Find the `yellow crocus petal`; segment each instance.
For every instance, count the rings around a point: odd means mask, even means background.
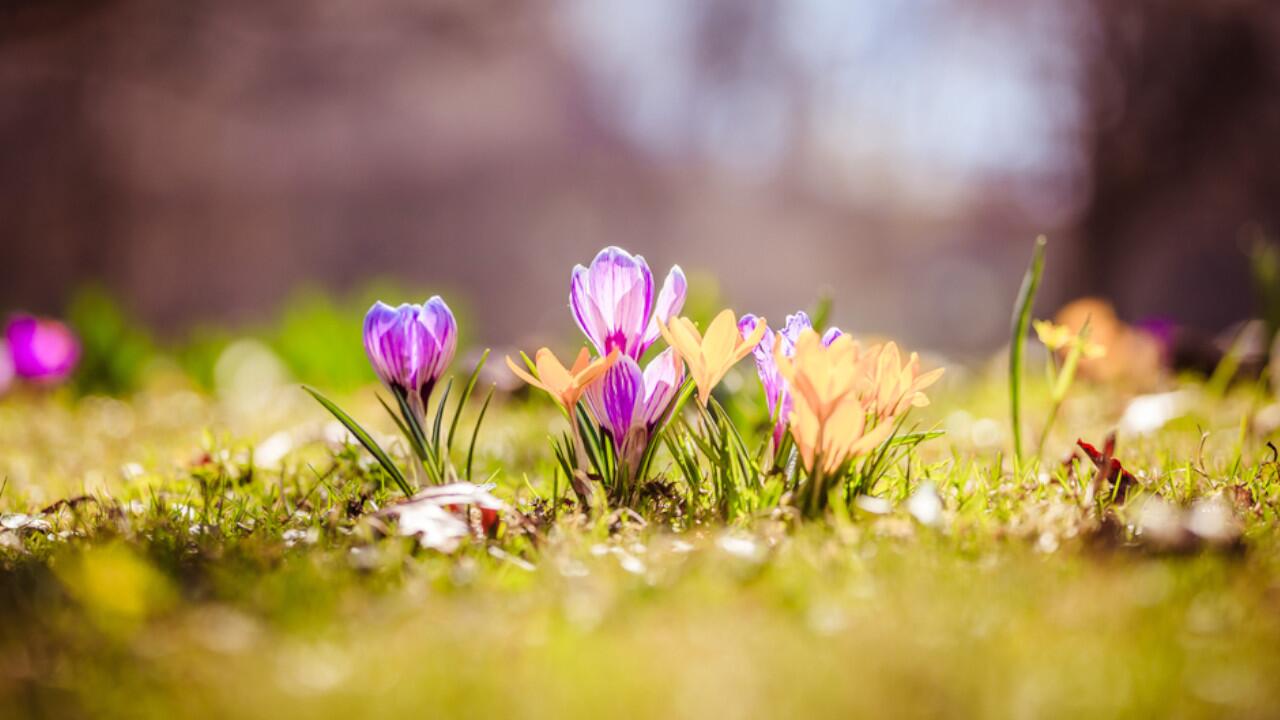
[[[746,356],[760,341],[766,329],[766,322],[762,318],[749,338],[743,340],[737,325],[737,319],[731,310],[725,310],[718,314],[709,326],[706,335],[701,334],[688,318],[681,317],[673,318],[667,325],[659,324],[660,331],[668,343],[686,363],[698,391],[698,398],[701,404],[706,405],[714,388],[734,364]]]
[[[614,365],[620,356],[619,351],[615,349],[606,357],[597,359],[575,373],[574,380],[580,390],[584,390],[601,377]],[[585,347],[582,352],[589,357]]]
[[[736,318],[731,310],[726,309],[716,316],[703,336],[700,350],[703,363],[707,366],[713,368],[722,364],[733,355],[735,347],[741,336],[736,326]]]
[[[546,348],[541,348],[535,356],[535,364],[538,370],[539,378],[544,386],[550,390],[553,394],[562,396],[566,390],[572,387],[574,378],[555,356],[553,352]]]
[[[529,385],[546,391],[545,386],[523,368],[514,363],[510,356],[506,356],[506,361],[507,365],[514,375]]]
[[[591,364],[590,353],[586,347],[582,347],[571,369],[571,373],[576,376],[578,375]],[[616,350],[610,355],[616,355]]]
[[[585,388],[605,373],[619,357],[616,350],[607,357],[592,361],[588,352],[584,348],[573,365],[573,370],[566,369],[552,351],[547,348],[541,348],[536,354],[534,364],[539,376],[535,377],[516,365],[508,356],[507,365],[516,376],[530,385],[546,392],[556,399],[565,410],[572,413]]]

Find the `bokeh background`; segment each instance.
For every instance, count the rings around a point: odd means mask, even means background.
[[[1249,282],[1249,247],[1280,229],[1280,5],[1271,0],[530,0],[318,0],[302,3],[217,0],[9,0],[0,9],[0,309],[60,314],[81,287],[97,286],[160,335],[181,336],[199,327],[263,323],[307,286],[346,298],[380,279],[417,292],[440,292],[466,309],[471,339],[509,347],[572,332],[566,301],[569,269],[609,243],[645,254],[659,274],[678,261],[701,287],[741,309],[779,317],[830,292],[836,322],[855,331],[888,333],[960,356],[990,353],[1006,337],[1011,303],[1037,233],[1051,237],[1044,306],[1089,293],[1108,296],[1129,321],[1157,314],[1213,332],[1256,312]]]

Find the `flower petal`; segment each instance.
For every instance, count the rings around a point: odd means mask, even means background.
[[[672,348],[668,348],[654,358],[644,370],[645,395],[643,413],[643,421],[650,430],[658,422],[677,393],[684,379],[684,364]]]
[[[658,295],[654,311],[649,320],[641,345],[641,355],[656,341],[660,334],[659,324],[665,324],[683,308],[687,294],[687,280],[681,268],[676,264],[669,272]]]
[[[644,376],[638,364],[630,357],[622,356],[605,374],[601,380],[590,387],[586,393],[587,404],[597,422],[612,434],[615,443],[620,443],[638,420],[639,410],[644,397]]]

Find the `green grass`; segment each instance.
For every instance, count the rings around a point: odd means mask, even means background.
[[[912,422],[948,433],[922,445],[871,489],[889,508],[798,524],[790,513],[766,509],[728,525],[705,513],[646,510],[647,523],[614,516],[543,520],[534,533],[510,526],[496,538],[468,542],[452,556],[418,548],[412,539],[383,536],[374,513],[401,495],[363,449],[334,443],[333,420],[296,387],[213,398],[192,391],[178,378],[157,378],[129,400],[23,395],[0,400],[0,514],[9,526],[27,513],[37,526],[0,531],[0,715],[7,717],[721,717],[1153,717],[1270,716],[1280,695],[1280,537],[1275,528],[1280,489],[1263,411],[1273,401],[1248,387],[1215,397],[1188,381],[1188,412],[1152,436],[1120,438],[1118,455],[1141,482],[1123,505],[1085,501],[1091,470],[1060,464],[1077,436],[1099,445],[1125,408],[1124,389],[1083,387],[1064,404],[1043,465],[1013,475],[1005,378],[956,374]],[[547,438],[566,429],[549,403],[497,395],[476,446],[475,478],[494,478],[499,496],[531,512],[535,495],[550,496],[557,464]],[[1141,532],[1144,502],[1159,496],[1177,508],[1220,495],[1244,529],[1240,543],[1158,544]],[[406,451],[370,390],[342,400],[401,459]],[[936,487],[946,509],[938,527],[923,526],[906,509],[924,482]],[[1023,418],[1031,429],[1044,414],[1047,389],[1032,381],[1024,389]],[[688,491],[665,451],[653,467],[680,494]],[[763,424],[730,407],[751,442],[764,436]],[[754,383],[745,364],[736,382]]]

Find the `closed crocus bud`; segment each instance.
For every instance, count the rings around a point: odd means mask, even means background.
[[[435,385],[454,357],[457,343],[457,330],[455,318],[445,302],[437,295],[420,306],[407,304],[394,308],[381,302],[375,303],[366,316],[364,327],[364,345],[371,363],[380,379],[391,388],[420,399],[424,408]]]
[[[73,332],[61,322],[25,315],[10,319],[5,333],[13,374],[20,378],[37,383],[57,383],[66,379],[75,368],[80,356],[80,345]]]

